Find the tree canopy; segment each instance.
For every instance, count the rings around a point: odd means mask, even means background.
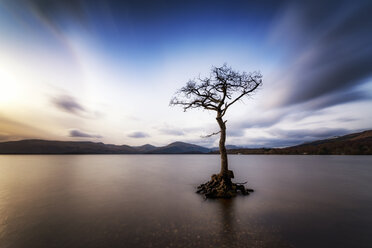
[[[262,85],[262,75],[258,72],[249,73],[236,71],[224,64],[222,67],[212,67],[209,77],[202,78],[200,77],[196,79],[188,81],[186,85],[176,92],[175,96],[170,103],[172,105],[179,105],[183,106],[184,111],[194,108],[203,108],[209,110],[217,111],[220,117],[224,116],[227,110],[231,105],[254,92],[258,87]]]

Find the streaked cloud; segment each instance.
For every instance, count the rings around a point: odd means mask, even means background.
[[[313,100],[306,103],[306,109],[317,110],[326,108],[338,105],[352,102],[372,100],[372,95],[367,92],[363,91],[348,91],[344,92],[339,92],[319,97]]]
[[[49,136],[50,138],[50,134],[46,131],[34,126],[29,124],[29,123],[16,120],[0,114],[0,139],[3,141],[7,141],[25,139],[41,138],[48,139]]]
[[[274,129],[268,132],[274,135],[279,138],[288,139],[295,139],[304,141],[311,140],[328,138],[338,136],[344,135],[352,132],[356,130],[350,130],[342,128],[319,128],[315,129],[296,129],[294,130]]]
[[[136,131],[138,132],[133,132],[129,134],[128,133],[128,137],[133,138],[145,138],[150,137],[150,135],[144,132]]]
[[[166,127],[164,128],[157,129],[161,132],[160,133],[167,135],[176,136],[181,136],[185,135],[185,132],[181,129],[177,128]]]
[[[86,112],[86,110],[74,97],[66,95],[60,95],[62,96],[55,97],[51,99],[52,103],[59,109],[66,112],[77,115],[80,115]]]
[[[168,130],[164,129],[160,131],[164,134],[176,136],[181,136],[185,135],[185,132],[181,130],[169,130],[171,129]]]
[[[274,129],[266,132],[272,135],[269,137],[260,137],[250,138],[248,144],[247,142],[244,146],[251,148],[258,148],[263,147],[270,148],[281,147],[285,147],[302,144],[306,142],[310,142],[312,141],[331,138],[351,133],[361,131],[359,130],[353,130],[341,128],[321,128],[317,129]]]
[[[278,25],[274,28],[275,36],[272,42],[290,49],[287,53],[286,64],[280,74],[280,85],[286,87],[281,89],[284,92],[279,102],[277,102],[278,106],[287,106],[309,102],[321,98],[332,98],[319,105],[313,104],[314,107],[327,107],[332,105],[355,101],[369,97],[354,90],[360,85],[366,83],[365,79],[372,76],[371,66],[372,62],[372,50],[370,45],[372,41],[372,34],[368,31],[372,24],[370,14],[372,10],[372,3],[363,0],[357,4],[345,1],[337,4],[331,1],[320,4],[300,2],[290,5],[278,20]],[[290,38],[286,37],[288,33],[292,34]]]
[[[72,96],[68,95],[58,95],[60,96],[52,97],[51,100],[52,104],[58,109],[64,112],[78,116],[83,118],[92,119],[102,118],[104,115],[101,111],[93,110],[84,106],[83,105],[78,99]]]
[[[77,130],[70,130],[69,133],[69,137],[73,137],[86,138],[102,138],[102,136],[101,135],[91,134]]]

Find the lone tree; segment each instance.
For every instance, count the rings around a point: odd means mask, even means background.
[[[221,159],[221,169],[219,174],[215,174],[211,176],[211,180],[206,183],[199,186],[197,192],[203,194],[209,198],[229,198],[236,195],[239,189],[243,195],[247,195],[250,190],[246,190],[243,184],[236,183],[232,183],[231,179],[234,178],[233,172],[228,169],[228,159],[225,145],[226,137],[226,122],[223,118],[230,106],[245,97],[249,96],[262,85],[262,75],[258,72],[249,73],[236,71],[224,64],[222,67],[212,67],[211,72],[209,77],[190,80],[184,87],[177,91],[173,99],[171,100],[170,105],[181,105],[185,111],[195,108],[200,108],[213,111],[216,111],[216,119],[221,130],[205,137],[209,137],[213,135],[220,134],[219,148]]]

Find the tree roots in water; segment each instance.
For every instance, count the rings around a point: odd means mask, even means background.
[[[198,186],[196,193],[203,194],[207,198],[230,198],[236,196],[239,192],[243,195],[250,195],[248,194],[255,191],[252,189],[246,189],[244,185],[246,183],[232,183],[231,178],[235,178],[232,171],[228,171],[228,173],[222,175],[220,174],[215,174],[211,176],[211,180],[205,183]]]

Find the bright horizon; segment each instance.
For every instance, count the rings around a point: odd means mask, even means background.
[[[172,1],[109,1],[93,4],[88,1],[62,1],[7,0],[0,2],[0,141],[27,139],[38,139],[101,142],[111,144],[143,145],[148,143],[157,146],[165,145],[175,141],[181,141],[209,147],[217,146],[218,136],[205,139],[199,137],[219,130],[213,112],[191,110],[185,113],[181,108],[168,106],[173,94],[191,78],[208,75],[211,67],[226,63],[234,69],[243,72],[261,71],[264,85],[253,97],[231,107],[227,115],[227,144],[250,147],[280,147],[370,129],[372,125],[372,42],[370,10],[372,5],[366,0],[357,4],[346,1],[301,3],[287,1],[279,3],[275,1],[255,2],[236,1],[232,4],[227,1],[190,1],[183,3]]]

